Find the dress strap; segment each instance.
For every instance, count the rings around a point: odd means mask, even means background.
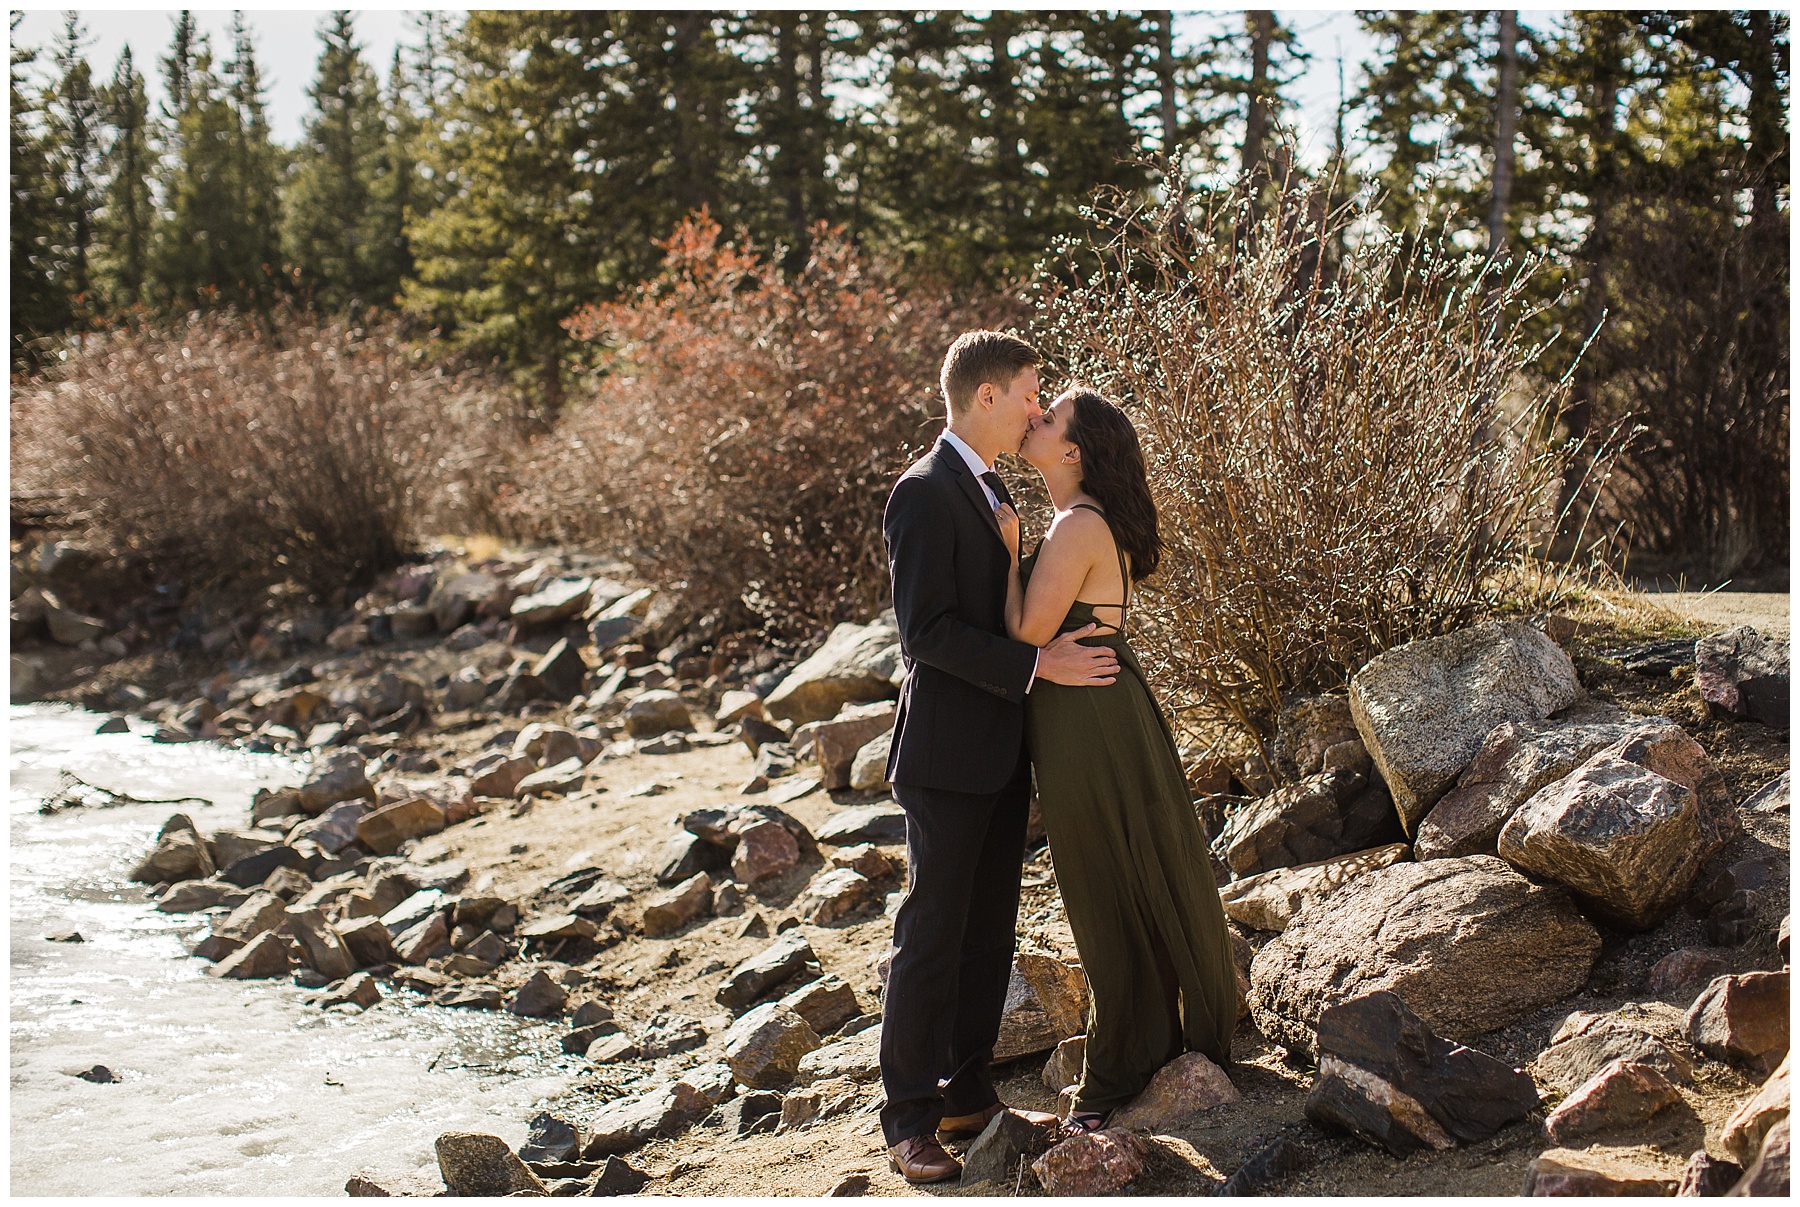
[[[1129,612],[1129,604],[1131,596],[1131,583],[1122,550],[1103,510],[1096,505],[1085,503],[1076,503],[1070,509],[1081,508],[1089,510],[1100,516],[1107,525],[1109,533],[1113,541],[1120,571],[1122,588],[1126,600],[1119,604],[1111,604],[1089,605],[1100,607],[1116,607],[1122,612],[1118,629],[1122,634]]]

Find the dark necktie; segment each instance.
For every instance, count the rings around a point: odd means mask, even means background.
[[[999,505],[1012,506],[1012,501],[1009,493],[998,472],[989,471],[980,475],[980,479],[993,493]]]

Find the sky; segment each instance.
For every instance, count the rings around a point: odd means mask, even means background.
[[[1353,93],[1360,79],[1360,63],[1372,54],[1374,44],[1361,30],[1351,9],[1277,9],[1283,23],[1297,31],[1301,47],[1313,57],[1305,73],[1285,90],[1296,105],[1302,157],[1311,164],[1321,162],[1329,148],[1339,94],[1338,58],[1344,59],[1344,88]],[[245,13],[255,37],[259,65],[268,83],[268,99],[275,138],[287,145],[298,141],[309,106],[305,92],[313,76],[319,51],[318,31],[328,16],[327,10],[249,10]],[[121,48],[130,44],[138,69],[145,74],[152,96],[162,94],[160,58],[167,51],[174,10],[146,9],[78,9],[89,33],[88,57],[97,79],[109,78]],[[354,11],[356,32],[370,64],[383,79],[396,45],[415,43],[414,10],[362,8]],[[61,27],[64,9],[28,9],[16,37],[22,44],[49,48]],[[1223,20],[1239,21],[1237,9],[1192,12],[1177,21],[1177,32],[1191,38],[1215,31]],[[195,11],[200,29],[211,34],[215,50],[225,47],[229,10]]]

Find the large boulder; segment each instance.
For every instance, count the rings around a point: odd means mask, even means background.
[[[305,963],[332,981],[340,980],[356,970],[357,962],[342,938],[319,910],[288,907],[278,932],[293,937],[297,942]]]
[[[1557,1148],[1543,1152],[1528,1165],[1520,1193],[1523,1197],[1673,1197],[1680,1180],[1657,1167],[1647,1166],[1603,1150],[1586,1151]]]
[[[1485,738],[1478,753],[1458,779],[1457,785],[1440,799],[1418,827],[1414,855],[1418,860],[1495,853],[1500,831],[1519,806],[1539,790],[1568,775],[1594,754],[1624,737],[1681,731],[1673,722],[1661,717],[1572,718],[1508,721],[1496,726]]]
[[[654,1138],[675,1135],[710,1111],[711,1105],[700,1091],[682,1081],[609,1103],[587,1121],[582,1130],[588,1138],[582,1153],[584,1160],[593,1161],[634,1150]]]
[[[1353,770],[1338,767],[1279,789],[1258,800],[1247,802],[1229,815],[1212,848],[1236,876],[1250,876],[1277,868],[1319,861],[1399,840],[1402,836],[1391,798],[1384,786]]]
[[[1293,916],[1312,903],[1326,897],[1359,876],[1407,859],[1410,848],[1399,842],[1330,859],[1277,869],[1230,883],[1219,889],[1226,915],[1241,924],[1259,930],[1279,932],[1285,930]]]
[[[1409,643],[1377,656],[1356,673],[1350,685],[1350,709],[1360,736],[1393,797],[1401,822],[1409,835],[1469,764],[1493,727],[1506,721],[1539,720],[1573,703],[1581,690],[1572,661],[1547,635],[1522,622],[1489,622],[1465,630]]]
[[[1603,1067],[1595,1076],[1575,1089],[1545,1119],[1545,1130],[1554,1143],[1567,1144],[1582,1136],[1640,1125],[1664,1108],[1682,1101],[1678,1087],[1654,1066],[1617,1059]]]
[[[1158,1070],[1144,1090],[1109,1118],[1110,1127],[1167,1131],[1189,1117],[1215,1107],[1240,1101],[1242,1096],[1223,1070],[1202,1054],[1189,1051]]]
[[[883,733],[891,733],[896,712],[894,702],[884,700],[871,703],[845,705],[831,718],[798,726],[793,735],[792,745],[798,757],[804,758],[810,753],[821,769],[822,785],[828,791],[850,787],[852,768],[862,747]]]
[[[1497,844],[1500,857],[1534,876],[1567,886],[1601,916],[1623,927],[1642,930],[1661,920],[1687,897],[1702,864],[1738,829],[1724,777],[1694,740],[1676,729],[1626,736],[1592,756],[1574,772],[1537,792],[1517,810],[1501,831]]]
[[[1399,1157],[1424,1148],[1440,1150],[1486,1138],[1538,1108],[1538,1097],[1531,1076],[1476,1050],[1441,1038],[1394,993],[1377,990],[1323,1010],[1318,1025],[1319,1074],[1305,1107],[1308,1119],[1344,1130]]]
[[[1791,1156],[1790,1119],[1784,1118],[1773,1126],[1765,1136],[1756,1158],[1745,1171],[1743,1177],[1727,1193],[1728,1197],[1789,1197],[1791,1193]]]
[[[1049,955],[1025,951],[1015,955],[1004,1004],[999,1036],[992,1055],[996,1063],[1034,1053],[1053,1050],[1063,1041],[1085,1031],[1088,1002],[1087,982],[1080,968]]]
[[[1706,703],[1729,715],[1754,719],[1776,727],[1787,728],[1789,715],[1789,643],[1768,639],[1749,626],[1741,626],[1707,635],[1695,644],[1696,686]]]
[[[794,669],[763,702],[769,717],[801,725],[835,716],[843,705],[892,698],[897,694],[893,680],[894,654],[899,641],[898,629],[883,617],[867,625],[839,624],[815,653]]]
[[[873,738],[857,751],[852,761],[849,776],[849,787],[855,790],[864,791],[884,788],[887,784],[886,769],[891,750],[892,732],[891,728]]]
[[[1401,863],[1357,877],[1314,908],[1304,909],[1258,952],[1252,965],[1250,1003],[1257,1028],[1275,1043],[1311,1053],[1320,1014],[1331,1005],[1379,989],[1391,990],[1438,1033],[1461,1042],[1571,995],[1585,985],[1601,947],[1600,936],[1561,889],[1536,885],[1496,858],[1482,856],[1425,863]]]

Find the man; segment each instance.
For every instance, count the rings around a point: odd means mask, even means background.
[[[1030,782],[1024,739],[1024,699],[1035,678],[1076,686],[1113,683],[1119,665],[1112,649],[1077,644],[1094,626],[1060,637],[1042,649],[1007,638],[1004,614],[1010,559],[993,512],[1008,496],[992,465],[1001,451],[1017,451],[1038,408],[1040,356],[1027,342],[1006,333],[974,330],[957,338],[944,359],[939,382],[947,405],[947,429],[933,449],[899,477],[886,507],[884,527],[906,672],[886,771],[906,816],[910,884],[895,922],[894,951],[882,1008],[881,1063],[886,1099],[881,1118],[892,1167],[914,1185],[959,1177],[962,1168],[942,1145],[975,1137],[1001,1110],[989,1067],[1011,971]]]

